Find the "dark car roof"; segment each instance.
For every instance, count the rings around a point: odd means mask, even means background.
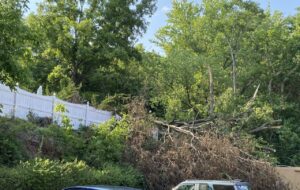
[[[85,190],[83,189],[90,190],[139,190],[141,189],[131,188],[129,187],[115,186],[98,185],[97,185],[92,185],[88,186],[77,186],[65,188],[64,190],[74,190],[72,189],[77,190],[77,189],[80,190]]]

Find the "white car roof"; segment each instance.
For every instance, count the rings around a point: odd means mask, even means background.
[[[179,184],[193,184],[204,183],[208,184],[223,185],[233,185],[239,183],[243,183],[247,184],[246,182],[242,182],[238,180],[186,180],[181,183]]]

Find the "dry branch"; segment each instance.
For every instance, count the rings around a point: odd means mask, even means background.
[[[275,129],[279,129],[283,126],[279,125],[276,124],[279,124],[283,121],[281,120],[275,120],[267,123],[265,123],[259,127],[249,131],[251,133],[255,133],[260,132],[266,130]]]
[[[213,133],[200,134],[194,134],[189,130],[159,121],[155,121],[154,123],[163,127],[166,129],[164,138],[160,141],[156,141],[153,145],[153,141],[150,137],[151,134],[147,135],[140,133],[141,127],[137,127],[133,135],[129,140],[125,155],[126,161],[136,166],[144,175],[149,190],[161,190],[170,189],[180,182],[187,179],[212,179],[216,180],[227,179],[241,179],[250,182],[253,190],[263,190],[267,189],[278,190],[288,190],[288,187],[283,183],[269,163],[263,160],[258,160],[246,150],[234,146],[228,138],[217,135]],[[149,148],[151,142],[153,147]]]
[[[157,120],[153,121],[152,119],[145,116],[146,112],[142,111],[140,115],[135,110],[143,110],[139,108],[134,108],[134,115],[131,122],[133,129],[132,134],[127,143],[124,159],[139,169],[144,175],[148,190],[161,190],[170,189],[180,182],[187,179],[211,179],[215,180],[230,179],[241,179],[249,182],[252,186],[252,190],[263,190],[267,189],[278,190],[288,190],[289,188],[279,177],[270,163],[265,160],[258,159],[254,156],[255,142],[250,139],[245,139],[220,133],[210,129],[199,128],[195,129],[193,123],[196,123],[198,126],[210,124],[212,128],[217,129],[222,122],[228,122],[217,117],[198,120],[195,122],[172,122],[172,124]],[[157,142],[152,137],[152,130],[158,126],[163,131],[162,135]],[[270,124],[276,124],[279,120]],[[198,129],[202,129],[200,134]]]
[[[196,137],[195,137],[194,133],[191,132],[191,131],[183,129],[179,127],[172,125],[167,124],[161,121],[155,120],[154,123],[165,127],[170,128],[176,131],[190,136],[194,138],[198,138]]]

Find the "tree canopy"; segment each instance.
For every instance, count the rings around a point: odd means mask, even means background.
[[[26,36],[26,31],[27,29],[22,19],[22,17],[27,1],[25,0],[2,0],[0,3],[0,69],[1,67],[0,74],[0,81],[1,81],[11,86],[11,87],[15,85],[14,82],[21,78],[21,69],[22,65],[18,61],[18,60],[24,51],[25,47],[23,44],[25,40]]]
[[[147,23],[146,17],[152,15],[155,8],[154,0],[144,0],[140,1],[134,0],[113,0],[109,1],[101,0],[56,1],[46,0],[39,5],[37,13],[29,15],[26,21],[35,36],[35,41],[31,44],[33,56],[31,65],[33,73],[39,72],[42,68],[45,72],[41,75],[33,76],[38,84],[47,83],[50,91],[58,91],[69,85],[82,88],[83,91],[98,90],[92,85],[101,81],[99,77],[104,74],[104,70],[109,67],[117,67],[117,61],[129,62],[128,59],[139,58],[139,54],[134,47],[134,43],[141,34],[145,32]],[[103,89],[98,87],[99,91]]]

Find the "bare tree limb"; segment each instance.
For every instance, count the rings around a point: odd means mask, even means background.
[[[253,104],[257,96],[258,91],[260,87],[260,84],[259,84],[256,89],[251,99],[247,102],[246,106],[247,110],[249,110]]]
[[[274,121],[266,123],[265,123],[259,127],[249,131],[251,133],[255,133],[260,132],[265,130],[274,129],[279,129],[283,126],[279,125],[277,124],[279,124],[283,121],[281,120],[274,120]]]
[[[155,120],[154,123],[159,125],[165,127],[172,129],[176,131],[190,136],[195,139],[197,139],[199,138],[195,136],[194,133],[188,130],[183,129],[180,127],[178,127],[174,125],[170,125],[165,123],[161,121]]]

